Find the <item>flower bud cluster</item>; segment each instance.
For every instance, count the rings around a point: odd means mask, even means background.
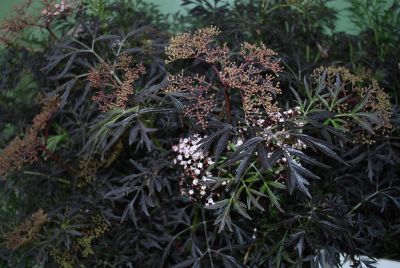
[[[167,63],[180,59],[184,59],[198,57],[208,53],[208,45],[215,39],[213,38],[220,34],[220,30],[216,27],[212,26],[203,29],[199,29],[193,33],[184,33],[177,36],[171,38],[170,44],[166,49],[166,54],[168,57]]]
[[[207,117],[211,114],[214,109],[216,105],[214,98],[214,95],[209,93],[211,85],[206,81],[204,76],[184,76],[183,73],[178,75],[170,75],[168,78],[169,84],[166,88],[165,91],[169,93],[180,92],[186,93],[185,97],[186,101],[185,106],[183,109],[183,116],[194,119],[198,124],[205,128],[207,127]]]
[[[6,238],[6,247],[9,249],[15,250],[29,243],[35,239],[43,226],[48,220],[47,216],[42,209],[40,209],[33,214],[29,219],[27,219],[22,223],[13,231],[7,234],[5,238]]]
[[[211,68],[213,75],[207,77],[208,84],[207,87],[217,91],[224,88],[224,104],[227,118],[230,118],[232,113],[230,95],[232,90],[239,90],[241,95],[242,107],[245,114],[245,121],[251,125],[255,125],[257,121],[264,120],[269,123],[275,122],[279,119],[273,116],[279,112],[279,108],[275,100],[275,96],[281,93],[279,85],[275,80],[282,68],[275,52],[268,48],[263,44],[259,45],[255,45],[247,43],[242,44],[242,48],[238,55],[228,48],[226,44],[220,45],[216,42],[216,38],[220,32],[218,28],[211,26],[211,27],[200,29],[193,33],[185,33],[171,38],[169,47],[166,48],[166,53],[169,57],[166,63],[171,63],[179,59],[196,59],[200,62],[206,63]],[[184,106],[195,107],[187,109],[185,115],[191,115],[203,126],[205,126],[205,115],[209,114],[213,107],[211,100],[213,98],[212,94],[207,98],[201,95],[193,95]],[[174,79],[174,83],[166,88],[167,92],[185,91],[189,87],[193,92],[200,91],[207,95],[207,90],[201,90],[202,83],[191,83],[187,86],[188,82],[195,81],[183,76],[179,76]],[[190,76],[196,77],[191,72]],[[200,117],[202,110],[204,115]]]
[[[331,102],[336,98],[342,98],[343,101],[336,101],[336,103],[331,109],[331,111],[340,114],[349,114],[356,108],[359,113],[366,115],[371,114],[371,116],[367,123],[374,132],[383,133],[389,131],[392,127],[391,123],[392,109],[389,96],[376,80],[370,79],[371,75],[367,72],[355,75],[344,67],[331,66],[327,67],[321,67],[314,70],[312,77],[315,83],[319,83],[323,82],[327,89],[327,93],[331,92],[340,82],[340,90],[337,96],[332,94],[324,94],[326,102]],[[357,121],[352,118],[347,118],[340,123],[347,129],[354,131],[354,142],[366,143],[369,144],[374,142],[373,134],[360,125]],[[317,107],[325,109],[325,103],[317,103]]]
[[[145,72],[145,68],[142,63],[132,66],[133,58],[127,54],[123,53],[116,60],[115,64],[113,65],[104,62],[99,64],[96,69],[91,70],[88,75],[88,80],[92,88],[99,90],[93,95],[92,100],[98,104],[101,111],[106,112],[116,108],[125,109],[127,101],[134,91],[133,83],[141,77]],[[116,70],[122,75],[122,79],[118,78],[116,74]]]
[[[26,164],[31,164],[37,161],[38,147],[40,144],[39,137],[40,131],[45,128],[52,115],[56,112],[59,107],[59,100],[58,96],[53,96],[43,105],[41,112],[34,117],[32,127],[27,130],[23,138],[15,137],[1,153],[0,156],[0,176],[5,176],[9,172],[21,169]]]

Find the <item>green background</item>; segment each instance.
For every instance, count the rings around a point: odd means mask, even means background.
[[[356,33],[357,31],[356,27],[352,24],[349,17],[347,11],[346,13],[346,8],[348,5],[346,0],[333,0],[329,5],[335,8],[339,11],[339,18],[337,22],[337,29],[340,31],[345,31],[351,33]],[[164,13],[173,13],[180,10],[185,10],[180,7],[181,0],[147,0],[150,2],[157,4]],[[24,1],[22,0],[0,0],[0,19],[7,17],[10,12],[13,5]]]

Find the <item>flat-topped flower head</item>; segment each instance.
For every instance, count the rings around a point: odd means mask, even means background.
[[[357,133],[355,140],[364,143],[372,143],[371,130],[380,132],[384,133],[392,128],[390,121],[392,114],[392,109],[390,101],[390,96],[386,93],[384,89],[380,87],[378,81],[372,79],[366,75],[358,75],[352,73],[344,67],[330,66],[326,67],[321,67],[314,70],[313,77],[315,82],[324,83],[328,90],[332,91],[336,89],[338,84],[340,84],[340,89],[337,98],[341,98],[344,100],[337,103],[340,103],[334,106],[333,111],[339,114],[349,114],[354,112],[362,116],[371,115],[370,118],[371,129],[369,132],[364,130],[358,131],[359,127],[359,123],[354,118],[348,118],[346,122],[346,128],[355,130]],[[335,97],[328,94],[327,101],[331,101]]]
[[[129,55],[123,52],[116,60],[114,65],[105,62],[101,63],[94,69],[89,72],[88,76],[88,80],[92,88],[98,90],[91,99],[98,104],[100,110],[105,112],[116,108],[125,109],[129,97],[134,93],[134,82],[140,78],[145,72],[145,66],[141,63],[133,65],[133,58]],[[116,72],[120,73],[121,79],[117,76]]]
[[[194,33],[185,33],[175,36],[170,39],[170,45],[166,49],[166,54],[168,58],[165,63],[169,63],[179,59],[195,58],[200,56],[206,54],[208,48],[208,44],[212,42],[216,36],[220,35],[220,31],[217,27],[211,26],[206,28],[196,30]]]
[[[198,198],[204,198],[210,189],[206,183],[207,179],[206,178],[212,174],[206,169],[215,163],[212,160],[208,155],[208,153],[200,149],[200,141],[204,138],[197,134],[196,134],[187,138],[181,138],[178,144],[173,146],[172,149],[176,155],[173,161],[174,165],[181,168],[183,171],[180,177],[181,178],[180,183],[182,195],[189,195],[192,201]]]
[[[229,96],[233,90],[239,90],[246,123],[253,126],[264,120],[265,124],[271,124],[280,121],[275,115],[280,112],[275,102],[275,95],[282,93],[275,78],[282,69],[277,53],[262,44],[258,45],[247,43],[243,43],[239,53],[235,53],[225,44],[219,44],[215,38],[220,32],[216,27],[209,27],[190,33],[185,33],[172,38],[170,45],[165,51],[168,57],[167,64],[179,59],[195,59],[211,70],[205,75],[196,73],[192,71],[188,74],[181,73],[169,77],[170,84],[165,89],[166,93],[184,92],[188,94],[183,96],[187,100],[184,104],[184,115],[195,119],[201,126],[205,127],[207,117],[213,113],[216,106],[210,99],[214,99],[213,92],[217,95],[219,89],[223,89],[225,99],[226,117],[230,121],[232,111]]]

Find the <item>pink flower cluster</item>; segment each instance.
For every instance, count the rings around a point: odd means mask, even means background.
[[[268,118],[266,117],[261,117],[257,120],[252,123],[251,125],[263,128],[267,127],[267,128],[278,123],[283,123],[295,117],[300,115],[300,107],[296,106],[298,107],[291,108],[288,110],[281,112],[279,111],[271,113],[270,113],[269,117],[274,118],[274,121],[268,120]],[[302,122],[295,122],[299,127],[303,126]]]
[[[203,199],[210,195],[210,191],[209,187],[206,183],[212,175],[208,168],[214,164],[214,163],[208,154],[199,149],[200,141],[205,137],[201,137],[197,134],[187,138],[181,138],[178,145],[173,146],[173,151],[177,154],[173,162],[174,164],[183,168],[183,173],[180,180],[181,194],[189,196],[191,200]],[[213,202],[211,197],[209,197],[206,204],[212,204]]]
[[[70,10],[72,6],[71,3],[68,3],[67,0],[60,0],[62,1],[58,4],[53,1],[43,1],[45,5],[45,6],[41,13],[42,13],[42,19],[45,23],[49,23],[53,17],[61,15],[66,12]]]

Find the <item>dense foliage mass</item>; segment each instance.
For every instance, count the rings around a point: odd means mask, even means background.
[[[1,230],[0,267],[318,267],[322,265],[339,266],[343,256],[352,260],[355,267],[374,267],[371,258],[400,258],[400,184],[399,99],[400,77],[399,20],[400,4],[379,0],[351,1],[350,13],[361,31],[357,36],[335,31],[336,12],[328,6],[328,1],[237,0],[232,3],[216,0],[181,0],[188,12],[170,17],[161,14],[155,6],[139,0],[93,0],[71,1],[29,0],[15,8],[14,16],[2,22],[0,41],[4,47],[0,54],[0,124]]]

